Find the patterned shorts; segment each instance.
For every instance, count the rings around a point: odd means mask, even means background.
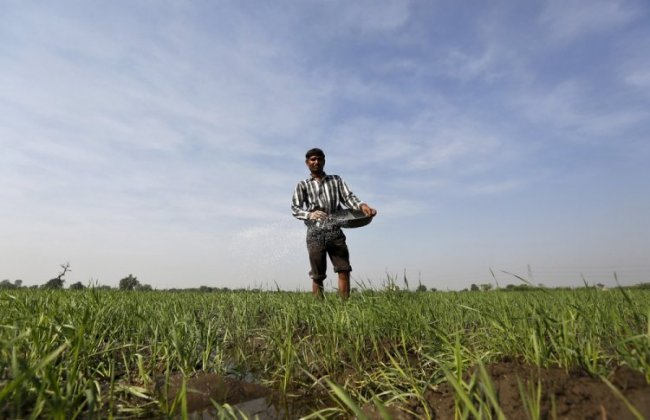
[[[308,229],[306,239],[311,269],[309,273],[311,278],[315,281],[320,282],[326,278],[327,262],[326,258],[328,254],[331,261],[335,272],[343,272],[352,270],[350,265],[348,248],[346,242],[346,237],[340,227],[333,227],[321,228],[313,227]]]

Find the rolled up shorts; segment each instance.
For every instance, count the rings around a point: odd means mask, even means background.
[[[327,262],[326,257],[328,254],[333,266],[334,272],[348,272],[352,270],[349,259],[349,251],[346,242],[346,237],[341,228],[339,227],[321,229],[313,227],[308,229],[306,240],[310,263],[310,270],[309,274],[312,280],[320,282],[326,278]]]

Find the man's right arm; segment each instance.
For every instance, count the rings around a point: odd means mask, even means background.
[[[296,218],[300,220],[309,220],[309,212],[303,209],[306,202],[306,195],[307,193],[302,183],[298,183],[293,194],[292,199],[292,203],[291,207],[292,211],[292,215]]]

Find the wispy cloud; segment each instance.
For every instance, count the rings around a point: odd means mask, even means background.
[[[532,121],[545,124],[554,131],[571,130],[566,137],[581,141],[594,141],[627,130],[647,121],[650,116],[649,112],[633,104],[618,106],[608,102],[601,102],[606,99],[595,95],[596,86],[586,86],[582,83],[577,81],[566,81],[555,86],[550,89],[522,91],[518,97],[513,97],[513,104]],[[579,137],[572,136],[577,133]]]
[[[620,48],[626,52],[627,57],[623,62],[619,64],[618,74],[624,86],[632,88],[645,95],[645,98],[650,97],[650,54],[647,52],[650,51],[650,41],[635,40],[635,42],[626,43]]]
[[[608,30],[624,24],[638,17],[638,8],[635,2],[602,0],[573,0],[567,1],[554,0],[546,2],[546,7],[540,18],[541,23],[548,27],[548,34],[551,39],[562,41],[569,41],[589,34]]]
[[[341,145],[354,139],[360,139],[363,145],[348,155],[341,156],[336,160],[344,167],[351,167],[353,172],[361,172],[375,168],[381,168],[389,173],[401,173],[420,178],[418,183],[427,184],[427,176],[434,173],[437,179],[453,179],[472,174],[484,174],[504,164],[523,152],[524,146],[512,147],[511,144],[514,140],[510,134],[480,121],[481,115],[474,119],[467,115],[432,115],[427,111],[422,111],[421,115],[416,115],[416,121],[394,123],[382,121],[357,121],[349,123],[341,133]]]
[[[642,134],[648,131],[646,49],[633,42],[646,35],[647,6],[640,2],[546,2],[539,7],[513,2],[467,8],[454,4],[394,0],[377,5],[371,1],[294,2],[241,4],[235,1],[215,3],[159,1],[154,8],[146,2],[89,4],[65,2],[54,5],[14,2],[0,5],[0,187],[0,228],[25,252],[10,259],[25,260],[28,251],[69,255],[114,267],[117,260],[145,261],[151,275],[169,276],[182,272],[183,263],[195,265],[194,272],[201,276],[218,272],[237,277],[238,265],[258,266],[245,276],[305,276],[301,223],[290,218],[289,199],[296,181],[307,176],[302,157],[307,147],[322,146],[328,155],[328,169],[343,174],[359,196],[377,207],[387,224],[375,223],[374,230],[400,222],[402,216],[444,213],[453,226],[458,205],[480,209],[487,195],[525,194],[548,180],[567,177],[553,157],[606,156],[612,143],[629,152],[617,155],[621,167],[646,155]],[[58,245],[34,245],[40,236],[62,238]],[[394,237],[407,251],[412,238]],[[270,269],[282,265],[285,274]],[[480,211],[470,217],[483,221]]]
[[[512,179],[491,183],[482,183],[474,185],[469,186],[466,190],[469,194],[484,195],[488,195],[501,194],[513,191],[523,187],[525,183],[522,179]]]
[[[390,0],[382,3],[380,8],[377,3],[371,0],[361,0],[351,4],[344,1],[336,1],[328,5],[327,10],[336,14],[331,20],[335,22],[340,22],[340,25],[349,30],[355,32],[359,31],[365,35],[371,35],[377,32],[394,30],[405,24],[409,18],[411,1]]]
[[[490,82],[512,76],[518,70],[518,66],[515,54],[511,51],[503,50],[496,44],[486,46],[484,50],[474,53],[472,53],[457,49],[451,49],[435,64],[441,69],[441,73],[448,77],[468,81],[478,79],[482,81]]]
[[[632,86],[644,89],[650,91],[650,70],[645,68],[643,69],[639,69],[631,72],[625,77],[625,81]]]

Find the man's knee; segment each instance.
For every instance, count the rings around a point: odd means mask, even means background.
[[[310,276],[313,282],[318,284],[322,285],[324,280],[327,278],[326,274],[314,274],[310,273]]]

